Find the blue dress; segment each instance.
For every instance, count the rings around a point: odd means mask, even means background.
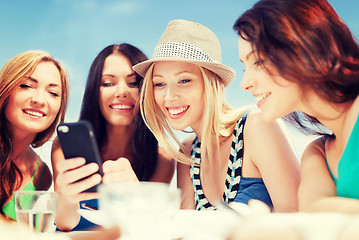
[[[262,178],[256,178],[242,177],[242,171],[243,149],[244,144],[243,139],[243,131],[247,114],[247,112],[241,116],[236,125],[233,134],[233,139],[231,147],[230,156],[228,163],[228,168],[226,178],[225,187],[223,195],[223,200],[225,203],[238,202],[247,204],[250,199],[257,199],[267,204],[270,208],[274,208],[270,197]],[[194,190],[196,210],[209,209],[215,209],[215,207],[209,203],[204,194],[201,183],[200,172],[201,155],[199,139],[196,137],[192,145],[191,157],[194,164],[191,165],[190,172]]]

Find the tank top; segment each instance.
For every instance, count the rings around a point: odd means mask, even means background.
[[[359,139],[359,120],[358,117],[349,138],[345,149],[339,162],[338,167],[338,176],[336,184],[337,190],[337,196],[342,197],[348,198],[359,199]]]
[[[16,221],[15,204],[14,193],[13,196],[11,200],[3,207],[3,212],[4,210],[5,215],[12,219]],[[29,183],[20,191],[31,191],[36,190],[35,186],[33,184],[33,180],[36,172],[41,161],[40,156],[38,159],[37,165]]]
[[[244,144],[243,139],[243,131],[248,111],[241,116],[241,117],[237,122],[233,134],[233,138],[231,146],[230,155],[228,162],[228,169],[227,169],[225,185],[223,196],[223,201],[226,203],[233,202],[239,202],[247,204],[250,199],[258,199],[265,203],[271,208],[273,207],[271,199],[262,178],[256,178],[242,177],[242,171],[243,149]],[[207,199],[203,191],[201,183],[200,172],[201,155],[200,146],[201,144],[198,138],[196,137],[192,145],[191,156],[193,163],[190,168],[190,174],[193,185],[196,210],[211,209],[216,209]]]

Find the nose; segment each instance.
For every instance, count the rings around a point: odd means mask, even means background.
[[[115,97],[118,98],[127,98],[129,94],[129,88],[126,83],[121,81],[117,86],[116,92],[115,93]]]
[[[242,80],[240,84],[240,87],[244,90],[249,91],[253,88],[254,84],[254,82],[252,78],[245,72],[244,73]]]
[[[31,102],[37,105],[42,106],[44,105],[46,100],[46,95],[45,97],[46,92],[42,90],[37,90],[39,91],[35,91],[31,98]]]
[[[176,100],[178,97],[178,92],[176,88],[172,86],[168,85],[166,91],[165,99],[168,103],[169,102]]]

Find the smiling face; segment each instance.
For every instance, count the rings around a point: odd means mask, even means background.
[[[153,71],[153,84],[155,101],[172,128],[176,130],[182,130],[190,126],[195,131],[200,129],[204,107],[204,87],[202,73],[198,66],[190,63],[178,62],[156,62]]]
[[[60,73],[56,66],[51,62],[40,62],[35,69],[32,75],[26,78],[24,82],[9,96],[8,103],[5,110],[6,117],[9,123],[9,126],[13,133],[16,129],[23,132],[36,133],[40,132],[48,128],[54,121],[59,111],[61,103],[61,89],[62,87]]]
[[[273,66],[271,67],[270,63],[265,60],[259,60],[254,52],[250,42],[247,41],[240,37],[239,38],[239,54],[241,62],[245,65],[245,70],[241,84],[241,88],[247,91],[250,91],[257,101],[257,106],[262,110],[264,119],[270,121],[284,116],[292,112],[299,110],[300,97],[299,94],[299,88],[297,84],[286,80],[277,74],[276,70]],[[261,65],[263,65],[270,70],[272,74],[268,73]]]
[[[107,57],[104,63],[102,76],[100,90],[99,106],[104,117],[108,122],[110,124],[114,126],[125,126],[132,125],[136,114],[135,110],[135,106],[139,98],[138,84],[135,73],[132,68],[132,65],[130,61],[125,55],[116,53],[117,54],[112,54]]]

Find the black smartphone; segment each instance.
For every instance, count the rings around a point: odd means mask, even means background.
[[[99,167],[98,173],[103,177],[102,168],[102,162],[91,123],[85,120],[80,120],[80,121],[68,123],[60,123],[56,128],[59,141],[64,155],[66,159],[77,157],[82,157],[86,159],[86,164],[93,162],[98,163]],[[95,186],[85,191],[86,192],[96,192],[97,186]],[[84,179],[78,180],[80,181]]]

